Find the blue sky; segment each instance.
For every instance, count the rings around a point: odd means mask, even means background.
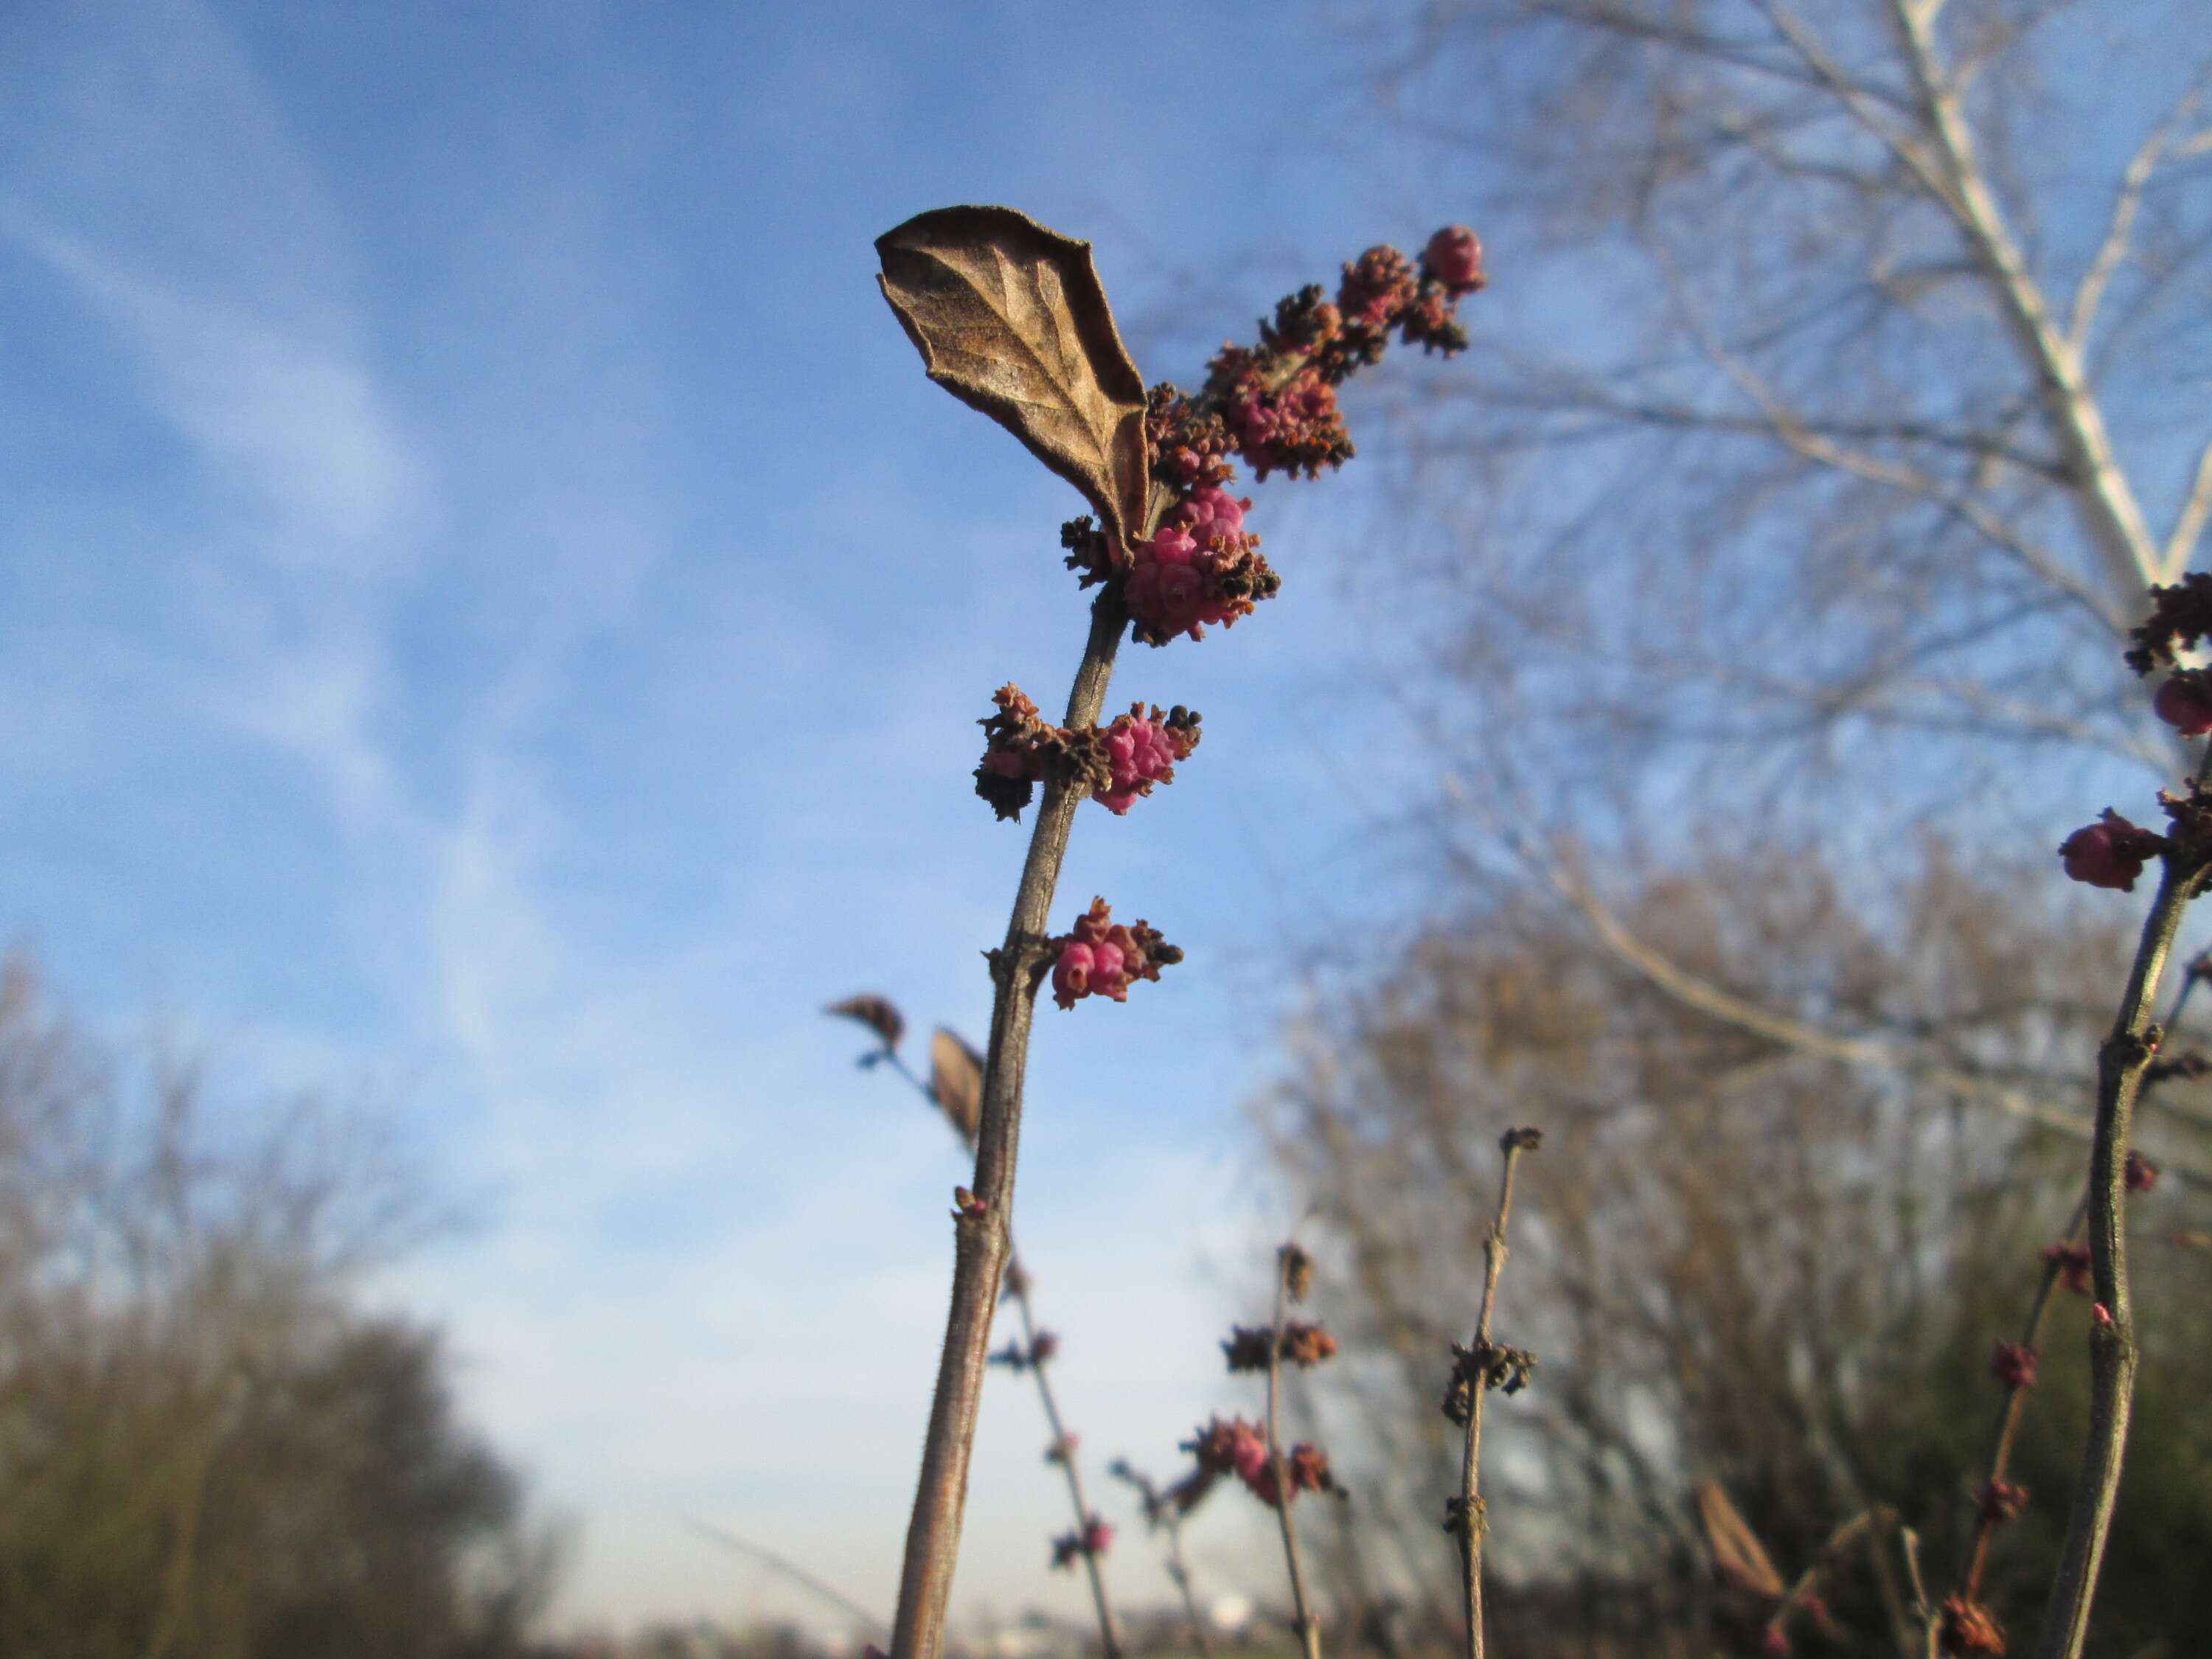
[[[39,951],[61,999],[102,1030],[180,1032],[245,1099],[306,1087],[380,1102],[476,1225],[379,1280],[374,1294],[447,1324],[466,1410],[581,1531],[564,1611],[582,1619],[815,1611],[681,1531],[690,1512],[766,1540],[887,1608],[942,1311],[955,1148],[820,1005],[864,988],[976,1033],[1022,840],[969,794],[978,718],[1008,678],[1057,705],[1085,624],[1054,539],[1077,499],[995,428],[932,386],[872,286],[872,236],[924,206],[1002,200],[1094,240],[1148,375],[1193,378],[1206,346],[1363,246],[1473,215],[1366,143],[1346,41],[1271,7],[291,5],[131,0],[0,17],[0,927]],[[1207,742],[1170,791],[1079,823],[1060,908],[1103,892],[1190,949],[1168,983],[1042,1022],[1024,1164],[1022,1231],[1087,1451],[1167,1466],[1194,1421],[1237,1405],[1212,1342],[1281,1225],[1240,1127],[1314,915],[1357,908],[1397,759],[1353,688],[1373,640],[1347,543],[1358,514],[1266,491],[1261,509],[1285,596],[1206,646],[1126,654],[1116,693],[1203,708]],[[988,1402],[958,1607],[1082,1609],[1078,1586],[1042,1571],[1058,1511],[1034,1404],[1002,1377]],[[1196,1539],[1201,1571],[1242,1560],[1247,1530],[1225,1512]],[[1115,1562],[1127,1599],[1165,1593],[1139,1543]]]

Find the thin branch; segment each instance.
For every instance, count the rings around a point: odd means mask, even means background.
[[[731,1551],[757,1560],[841,1609],[872,1632],[882,1632],[890,1627],[881,1617],[811,1572],[781,1556],[717,1524],[696,1516],[686,1517],[686,1525]]]
[[[1924,123],[1939,156],[1947,187],[1942,197],[1972,249],[2028,367],[2036,375],[2057,436],[2080,479],[2070,494],[2085,530],[2104,564],[2114,601],[2131,600],[2164,574],[2129,480],[2117,461],[2098,402],[2087,383],[2079,353],[2057,327],[2018,246],[1984,174],[1966,118],[1937,60],[1930,15],[1902,0],[1892,0],[1905,55],[1923,104]]]
[[[1163,1492],[1150,1477],[1121,1458],[1109,1465],[1108,1474],[1133,1486],[1139,1495],[1149,1528],[1167,1533],[1168,1547],[1164,1566],[1182,1600],[1194,1643],[1202,1659],[1216,1659],[1209,1623],[1200,1613],[1182,1540],[1182,1506],[1173,1491]]]
[[[2110,280],[2124,258],[2145,190],[2177,128],[2188,118],[2203,93],[2202,70],[2163,118],[2155,125],[2124,170],[2105,235],[2075,293],[2064,334],[2068,343],[2078,357],[2086,349],[2088,334]]]
[[[2208,439],[2199,454],[2190,491],[2179,510],[2162,555],[2162,574],[2166,583],[2176,581],[2186,568],[2212,511],[2212,439]]]
[[[1528,1357],[1492,1345],[1491,1328],[1498,1285],[1508,1252],[1505,1240],[1518,1158],[1541,1145],[1540,1130],[1514,1127],[1500,1138],[1503,1164],[1498,1206],[1484,1243],[1485,1274],[1473,1342],[1455,1354],[1457,1373],[1450,1399],[1456,1403],[1464,1387],[1466,1413],[1460,1496],[1450,1514],[1460,1547],[1468,1659],[1485,1659],[1482,1548],[1488,1525],[1480,1487],[1480,1457],[1484,1402],[1489,1389],[1502,1382],[1514,1389],[1527,1377]]]
[[[1023,1329],[1024,1350],[1030,1357],[1026,1368],[1033,1373],[1053,1439],[1049,1455],[1061,1468],[1075,1516],[1075,1535],[1082,1547],[1079,1551],[1085,1567],[1099,1629],[1104,1659],[1120,1659],[1121,1646],[1117,1624],[1104,1582],[1097,1549],[1091,1547],[1091,1529],[1096,1518],[1086,1501],[1079,1474],[1075,1440],[1066,1430],[1047,1371],[1048,1359],[1037,1353],[1036,1328],[1024,1274],[1011,1272],[1012,1291]]]
[[[2018,1358],[2006,1378],[2006,1395],[1999,1412],[1984,1485],[1977,1497],[1978,1519],[1967,1563],[1960,1581],[1960,1594],[1968,1602],[1978,1602],[1989,1547],[1996,1529],[2008,1517],[2004,1488],[2013,1442],[2034,1376],[2033,1368],[2053,1293],[2064,1268],[2063,1261],[2056,1255],[2046,1261],[2014,1352]],[[2059,1238],[2062,1249],[2075,1245],[2087,1220],[2088,1200],[2085,1192]]]
[[[2203,883],[2205,865],[2171,854],[2166,860],[2111,1032],[2100,1048],[2098,1111],[2088,1182],[2088,1232],[2096,1304],[2090,1334],[2090,1425],[2076,1481],[2061,1565],[2048,1602],[2039,1652],[2041,1659],[2079,1659],[2116,1501],[2130,1414],[2137,1358],[2125,1252],[2126,1152],[2133,1108],[2160,1034],[2149,1010],[2185,909]],[[2212,756],[2200,772],[2212,771]]]
[[[1291,1511],[1295,1494],[1279,1433],[1282,1350],[1292,1276],[1293,1247],[1286,1245],[1279,1250],[1273,1322],[1267,1334],[1266,1436],[1276,1497],[1275,1504],[1285,1553],[1300,1646],[1304,1659],[1322,1659],[1317,1620],[1310,1607]]]
[[[2025,1121],[2083,1142],[2094,1142],[2094,1125],[2021,1091],[1955,1066],[1923,1060],[1879,1040],[1841,1035],[1766,1009],[1689,972],[1640,939],[1582,882],[1557,860],[1536,853],[1518,841],[1516,849],[1538,867],[1554,890],[1582,915],[1601,943],[1660,990],[1685,1005],[1797,1051],[1850,1064],[1887,1070],[1993,1106]],[[2187,1158],[2168,1158],[2162,1166],[2187,1183],[2212,1191],[2212,1170]]]

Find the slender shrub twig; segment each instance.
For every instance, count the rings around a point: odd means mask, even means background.
[[[1285,1245],[1278,1252],[1273,1322],[1267,1334],[1267,1402],[1265,1426],[1267,1447],[1277,1499],[1274,1504],[1281,1534],[1299,1642],[1304,1659],[1321,1659],[1318,1622],[1310,1601],[1292,1513],[1295,1489],[1279,1432],[1283,1340],[1291,1293],[1294,1261],[1303,1257],[1295,1246]]]
[[[1459,1538],[1466,1634],[1468,1659],[1483,1659],[1485,1646],[1483,1612],[1482,1551],[1486,1523],[1479,1475],[1484,1400],[1490,1387],[1504,1386],[1510,1393],[1523,1384],[1533,1360],[1527,1353],[1493,1344],[1490,1329],[1498,1281],[1508,1252],[1505,1240],[1519,1157],[1540,1146],[1540,1130],[1519,1127],[1509,1129],[1499,1141],[1504,1158],[1498,1207],[1484,1243],[1485,1274],[1473,1343],[1455,1351],[1457,1373],[1446,1404],[1449,1415],[1463,1399],[1464,1430],[1460,1496],[1451,1507],[1447,1526]]]
[[[2150,1008],[2184,912],[2202,887],[2208,866],[2194,848],[2176,848],[2168,854],[2112,1030],[2100,1048],[2097,1116],[2087,1189],[2087,1234],[2095,1298],[2090,1336],[2090,1424],[2074,1490],[2061,1564],[2048,1601],[2039,1651],[2041,1659],[2080,1659],[2095,1587],[2115,1506],[2131,1408],[2137,1357],[2125,1246],[2126,1152],[2134,1105],[2162,1033],[2150,1018]],[[2197,782],[2212,770],[2211,754]]]

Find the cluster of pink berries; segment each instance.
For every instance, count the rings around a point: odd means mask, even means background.
[[[1109,781],[1093,790],[1092,798],[1117,816],[1125,814],[1137,798],[1149,794],[1154,785],[1172,782],[1174,764],[1187,758],[1199,740],[1199,717],[1177,707],[1164,718],[1158,708],[1135,704],[1127,714],[1117,717],[1103,733]]]
[[[1149,395],[1146,423],[1151,477],[1182,496],[1150,538],[1132,544],[1124,560],[1091,520],[1079,519],[1063,527],[1062,542],[1085,586],[1126,576],[1123,591],[1137,640],[1157,646],[1178,637],[1201,638],[1207,626],[1228,626],[1280,587],[1243,520],[1250,504],[1221,488],[1236,476],[1231,457],[1242,457],[1262,482],[1274,471],[1311,478],[1353,454],[1335,389],[1359,368],[1379,361],[1391,337],[1447,356],[1465,348],[1467,337],[1455,313],[1459,300],[1484,286],[1480,244],[1472,231],[1455,225],[1434,234],[1417,266],[1392,247],[1377,246],[1346,267],[1334,303],[1314,284],[1280,301],[1255,347],[1224,346],[1209,363],[1206,387],[1193,398],[1163,383]]]
[[[1110,1547],[1114,1535],[1114,1528],[1101,1517],[1093,1513],[1080,1532],[1072,1531],[1059,1535],[1053,1540],[1052,1567],[1056,1570],[1072,1570],[1077,1560],[1104,1555]]]
[[[1216,484],[1198,490],[1171,512],[1155,537],[1136,545],[1125,592],[1139,638],[1157,645],[1180,635],[1200,639],[1207,625],[1228,626],[1278,589],[1279,580],[1257,553],[1259,538],[1243,530],[1250,500],[1234,498]]]
[[[1240,1416],[1224,1422],[1217,1416],[1182,1448],[1194,1454],[1197,1467],[1194,1476],[1182,1486],[1200,1495],[1215,1479],[1232,1474],[1271,1509],[1282,1506],[1282,1492],[1262,1430]],[[1299,1443],[1285,1454],[1283,1461],[1291,1502],[1302,1491],[1338,1492],[1326,1454],[1309,1443]],[[1184,1503],[1186,1509],[1196,1501],[1195,1495]]]
[[[1128,987],[1138,980],[1158,981],[1160,967],[1181,962],[1181,949],[1164,943],[1158,932],[1140,920],[1130,927],[1111,922],[1109,905],[1098,896],[1070,933],[1049,943],[1054,953],[1052,977],[1054,1000],[1061,1008],[1072,1008],[1077,1000],[1096,994],[1118,1002],[1125,1000]]]
[[[2135,644],[2124,654],[2127,665],[2141,676],[2166,670],[2168,676],[2153,696],[2153,712],[2185,737],[2212,733],[2212,670],[2182,665],[2179,654],[2212,636],[2212,573],[2193,573],[2174,586],[2151,588],[2152,614],[2131,633]],[[2212,799],[2192,780],[2183,794],[2162,793],[2159,799],[2172,823],[2171,835],[2143,829],[2107,808],[2095,822],[2069,835],[2058,849],[2068,877],[2087,884],[2130,892],[2151,859],[2180,857],[2191,867],[2199,867],[2212,853]]]
[[[1081,731],[1048,726],[1031,701],[1011,683],[994,694],[994,713],[978,722],[985,727],[988,746],[975,774],[976,791],[1002,819],[1017,818],[1032,799],[1035,787],[1050,767],[1116,815],[1125,814],[1136,799],[1173,781],[1175,764],[1188,758],[1200,739],[1201,716],[1179,705],[1166,713],[1139,702],[1106,727]]]

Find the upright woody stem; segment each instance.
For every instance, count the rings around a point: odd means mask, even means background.
[[[1279,1250],[1273,1322],[1267,1336],[1266,1436],[1276,1497],[1275,1506],[1280,1528],[1303,1659],[1321,1659],[1317,1620],[1310,1609],[1291,1509],[1294,1490],[1279,1431],[1283,1339],[1285,1329],[1293,1261],[1291,1246]]]
[[[1000,1282],[1007,1256],[1027,1049],[1037,991],[1044,969],[1048,915],[1081,793],[1048,776],[1004,944],[990,956],[994,998],[978,1119],[973,1203],[957,1217],[951,1303],[908,1531],[892,1636],[894,1659],[938,1659],[965,1503],[971,1450]],[[1078,730],[1097,725],[1127,616],[1116,588],[1109,585],[1094,602],[1089,635],[1068,700],[1065,724]]]
[[[1027,1357],[1019,1367],[1031,1373],[1048,1424],[1054,1458],[1062,1463],[1073,1513],[1074,1535],[1087,1540],[1092,1516],[1085,1497],[1073,1438],[1066,1431],[1046,1368],[1047,1359],[1037,1352],[1037,1328],[1033,1302],[1009,1224],[1005,1236],[1008,1266],[1003,1276],[1006,1297],[1015,1304],[1022,1334],[1018,1353]],[[1103,1659],[1121,1659],[1121,1638],[1097,1551],[1086,1548],[1083,1553],[1099,1626]],[[927,1101],[943,1109],[935,1089],[911,1068],[888,1038],[878,1054]],[[963,1139],[972,1156],[975,1149],[972,1139]]]
[[[2184,912],[2202,885],[2207,866],[2197,858],[2167,857],[2116,1018],[2099,1053],[2099,1095],[2087,1194],[2091,1267],[2097,1304],[2090,1334],[2090,1424],[2076,1480],[2061,1564],[2048,1601],[2039,1650],[2039,1659],[2079,1659],[2116,1502],[2130,1413],[2137,1354],[2129,1286],[2124,1232],[2125,1158],[2133,1108],[2161,1033],[2150,1018],[2151,1004]]]
[[[1498,1281],[1508,1252],[1505,1242],[1517,1161],[1522,1152],[1540,1143],[1539,1131],[1513,1127],[1501,1139],[1504,1163],[1498,1209],[1485,1239],[1485,1277],[1473,1342],[1459,1361],[1466,1386],[1467,1416],[1462,1455],[1461,1494],[1455,1512],[1461,1553],[1468,1659],[1483,1659],[1485,1650],[1481,1549],[1487,1526],[1478,1482],[1484,1403],[1493,1370],[1491,1324]]]

